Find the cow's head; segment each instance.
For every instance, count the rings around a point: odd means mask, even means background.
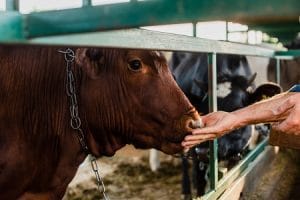
[[[88,137],[89,145],[95,155],[113,155],[115,151],[125,145],[131,143],[139,148],[156,148],[170,154],[178,152],[182,148],[180,144],[184,137],[190,130],[190,128],[200,121],[199,116],[194,108],[177,85],[169,70],[165,59],[160,53],[153,51],[109,49],[87,48],[89,49],[78,49],[76,53],[76,63],[81,69],[82,73],[80,93],[81,102],[86,120],[87,127],[89,131]]]

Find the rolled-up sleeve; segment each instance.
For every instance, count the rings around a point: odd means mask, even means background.
[[[291,89],[287,90],[290,92],[300,92],[300,84],[298,84],[294,85]]]

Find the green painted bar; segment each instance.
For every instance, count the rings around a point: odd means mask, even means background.
[[[298,23],[300,12],[300,0],[287,0],[283,3],[279,0],[256,0],[248,1],[244,0],[240,1],[232,0],[204,0],[200,1],[190,0],[166,0],[162,1],[156,0],[150,0],[148,1],[139,1],[132,3],[125,3],[97,6],[71,9],[60,11],[51,11],[28,14],[27,18],[29,37],[34,37],[50,35],[55,35],[69,33],[90,32],[108,29],[115,29],[153,25],[179,23],[195,21],[224,20],[249,24],[270,23],[282,23],[289,22]]]
[[[258,144],[256,148],[249,153],[248,154],[240,163],[228,172],[225,177],[224,177],[220,180],[219,181],[217,186],[216,189],[209,192],[200,198],[200,200],[207,200],[218,199],[223,192],[229,187],[231,183],[233,183],[239,176],[258,155],[264,150],[266,145],[268,142],[268,138],[264,140],[259,144]]]
[[[92,4],[92,0],[82,0],[82,6],[91,6]]]
[[[208,80],[210,80],[208,86],[209,109],[209,112],[213,112],[217,111],[217,66],[216,62],[217,58],[216,57],[216,53],[209,53],[208,56]],[[212,141],[209,141],[209,158],[210,176],[209,174],[210,182],[210,189],[213,190],[217,187],[218,179],[218,156],[217,158],[218,152],[218,148],[217,139],[216,139]]]
[[[277,37],[282,43],[287,43],[295,39],[300,31],[300,26],[299,21],[293,21],[295,22],[277,23],[263,23],[249,26],[249,29],[259,30],[268,34],[273,37]]]
[[[292,49],[294,50],[282,51],[277,51],[275,52],[275,56],[287,56],[296,57],[300,57],[300,49]]]
[[[127,29],[129,30],[111,31],[106,31],[93,33],[75,34],[60,36],[54,36],[31,39],[23,42],[29,44],[52,45],[77,46],[91,46],[106,47],[121,48],[144,49],[169,50],[176,51],[199,52],[210,52],[234,54],[242,54],[256,56],[272,57],[274,54],[274,50],[272,49],[251,45],[234,43],[204,39],[180,35],[165,33],[151,31],[139,29]]]
[[[5,12],[1,12],[0,10],[0,42],[3,41],[7,42],[5,41],[15,42],[25,38],[24,34],[23,19],[22,15],[15,11]]]
[[[276,83],[280,85],[280,81],[281,83],[280,79],[281,75],[280,77],[280,66],[281,68],[280,63],[280,59],[278,58],[276,58],[276,68],[275,73],[276,71],[275,75],[276,73]]]
[[[6,5],[6,9],[4,10],[9,11],[15,11],[19,10],[19,0],[5,0],[6,4],[4,5]]]
[[[249,29],[255,29],[260,30],[266,32],[300,32],[300,26],[299,21],[293,21],[295,22],[277,23],[264,23],[253,25],[249,25]]]

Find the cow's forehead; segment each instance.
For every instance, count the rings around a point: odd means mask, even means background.
[[[127,52],[127,56],[134,56],[145,57],[154,59],[159,58],[157,59],[164,57],[164,56],[161,52],[157,51],[143,50],[128,50]]]

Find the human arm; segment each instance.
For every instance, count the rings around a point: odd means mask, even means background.
[[[288,129],[288,124],[285,120],[289,119],[291,113],[293,113],[293,120],[297,119],[299,120],[300,115],[299,111],[300,97],[300,93],[288,92],[286,93],[282,93],[271,98],[256,103],[249,106],[236,111],[230,113],[221,111],[212,113],[202,117],[204,128],[198,129],[193,130],[191,135],[186,136],[182,144],[185,148],[189,148],[199,143],[203,142],[207,140],[211,140],[221,136],[233,130],[249,124],[272,122],[278,122],[275,126],[275,128],[281,128]],[[295,127],[299,127],[299,125]]]
[[[295,93],[295,95],[293,95],[283,104],[278,108],[279,112],[283,112],[290,111],[287,113],[289,113],[287,117],[283,120],[272,124],[272,128],[276,131],[281,132],[288,134],[300,135],[300,93]]]

